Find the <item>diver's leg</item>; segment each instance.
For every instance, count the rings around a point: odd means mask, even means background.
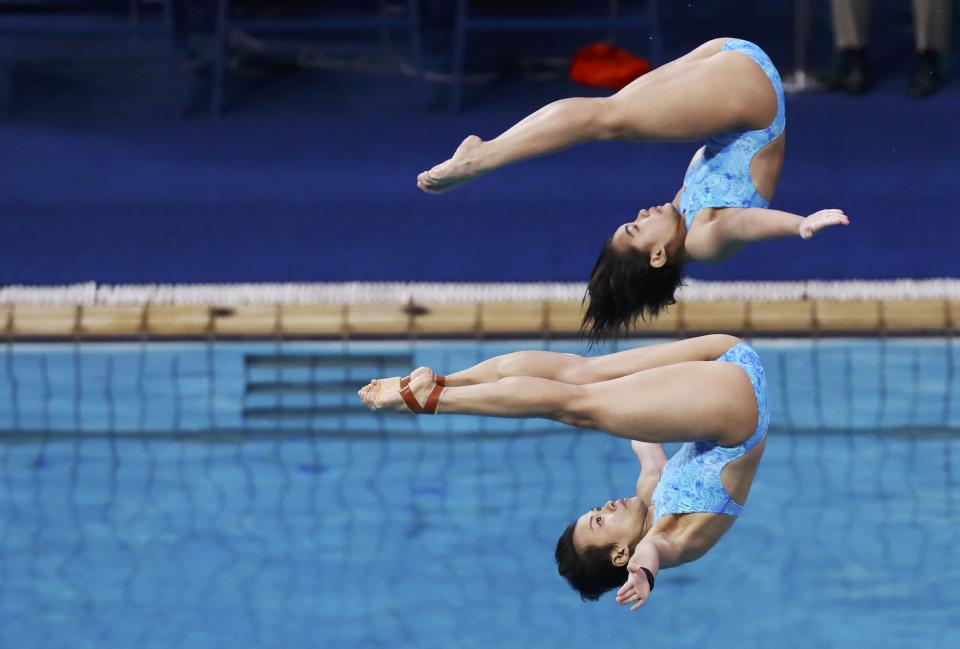
[[[609,98],[573,97],[552,102],[522,120],[493,140],[484,141],[475,135],[468,136],[460,145],[451,158],[418,175],[417,187],[427,192],[439,194],[460,186],[488,172],[517,161],[549,154],[589,141],[608,139],[603,129],[603,114]]]
[[[754,430],[757,420],[757,407],[752,385],[742,370],[729,363],[692,361],[646,370],[608,381],[583,385],[575,385],[534,377],[508,377],[491,383],[445,388],[440,397],[438,414],[467,414],[515,418],[541,417],[577,426],[598,429],[613,435],[653,443],[699,440],[715,440],[722,444],[737,444]],[[370,409],[402,409],[406,407],[397,392],[360,395]],[[410,386],[416,399],[423,405],[435,386],[428,373],[423,373],[413,379]]]
[[[741,54],[719,51],[726,39],[715,39],[682,58],[637,79],[613,96],[600,98],[574,97],[553,102],[525,118],[492,141],[482,141],[478,136],[470,136],[462,142],[453,157],[418,176],[418,187],[432,193],[441,193],[471,180],[482,174],[518,161],[556,152],[587,141],[616,139],[631,140],[692,141],[751,123],[768,124],[776,113],[776,94],[760,67]]]
[[[602,356],[586,357],[570,354],[535,350],[514,352],[491,358],[471,367],[446,376],[446,385],[454,387],[487,383],[511,376],[526,376],[543,378],[570,384],[585,384],[605,381],[657,367],[695,360],[714,360],[741,341],[736,337],[720,334],[713,334],[668,343],[642,346]]]

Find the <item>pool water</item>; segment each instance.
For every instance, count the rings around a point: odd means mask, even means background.
[[[424,418],[365,412],[353,392],[371,376],[392,375],[424,363],[445,373],[499,353],[525,348],[583,352],[578,343],[559,341],[306,343],[7,344],[0,362],[0,647],[32,648],[397,647],[711,647],[960,647],[960,388],[954,378],[960,351],[950,340],[756,340],[768,374],[773,422],[765,456],[744,513],[723,540],[703,559],[662,573],[649,603],[635,614],[616,606],[611,595],[584,604],[556,574],[552,548],[565,525],[590,506],[631,493],[638,469],[626,441],[541,420],[502,420],[460,416]]]

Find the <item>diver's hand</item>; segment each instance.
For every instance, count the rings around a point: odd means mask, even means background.
[[[836,209],[824,209],[816,212],[804,218],[799,227],[799,233],[802,239],[810,239],[818,232],[827,227],[840,224],[845,225],[849,224],[849,220],[842,210]]]
[[[645,573],[641,568],[640,562],[635,555],[630,561],[628,565],[628,578],[624,585],[618,590],[616,598],[617,603],[621,605],[633,604],[629,611],[634,611],[641,607],[648,599],[651,591],[650,586]]]

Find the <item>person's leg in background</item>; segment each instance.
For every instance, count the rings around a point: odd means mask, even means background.
[[[937,91],[942,83],[940,67],[942,54],[948,50],[951,23],[951,10],[952,0],[913,0],[914,27],[917,58],[909,89],[910,94],[915,97],[924,97]]]
[[[871,0],[831,0],[831,11],[835,46],[841,58],[838,72],[831,84],[833,88],[859,94],[868,91],[872,82],[867,56],[870,4]]]

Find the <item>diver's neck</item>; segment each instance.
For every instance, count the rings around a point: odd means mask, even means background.
[[[640,532],[640,538],[645,537],[653,525],[654,505],[647,503],[641,499],[641,502],[644,508],[644,514],[641,525]]]
[[[680,239],[675,245],[674,249],[672,251],[668,251],[668,257],[676,263],[684,265],[693,260],[685,248],[685,239]]]
[[[671,258],[683,265],[692,260],[686,250],[685,243],[688,232],[686,226],[684,218],[678,211],[679,218],[678,219],[677,228],[674,240],[674,251],[667,251]]]

